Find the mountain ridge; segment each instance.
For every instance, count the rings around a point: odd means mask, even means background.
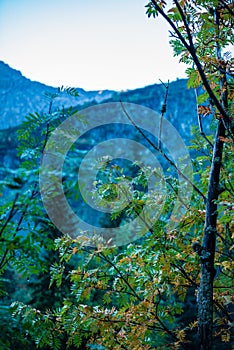
[[[17,140],[17,129],[24,119],[29,113],[47,113],[49,104],[48,99],[44,96],[45,92],[56,93],[57,89],[38,82],[33,82],[22,75],[20,71],[15,70],[11,68],[6,64],[0,61],[0,100],[1,104],[0,125],[0,162],[5,166],[16,167],[18,160],[16,156]],[[81,110],[85,108],[96,104],[110,102],[130,102],[150,108],[161,114],[162,107],[165,102],[165,85],[161,84],[155,84],[133,90],[121,91],[118,92],[110,90],[98,91],[88,91],[78,88],[80,96],[78,98],[72,97],[65,93],[55,100],[54,107],[68,107],[72,106],[76,109]],[[195,95],[192,89],[187,89],[187,79],[179,79],[170,83],[167,97],[166,110],[164,117],[174,126],[182,138],[185,144],[189,144],[192,137],[191,132],[191,126],[197,123],[196,102]],[[203,124],[209,122],[204,118]],[[113,130],[113,137],[115,137],[115,130]]]
[[[22,122],[27,114],[36,112],[40,113],[44,113],[48,112],[48,100],[45,95],[45,92],[56,93],[58,89],[38,82],[32,81],[22,75],[20,71],[14,69],[2,61],[0,61],[0,100],[1,106],[0,125],[0,129],[5,129],[17,126]],[[78,99],[63,93],[55,100],[54,107],[74,107],[79,110],[95,104],[106,102],[117,102],[121,101],[134,103],[146,106],[160,113],[165,100],[165,86],[161,83],[151,85],[133,90],[121,91],[106,90],[98,91],[86,91],[81,88],[77,88],[79,95]],[[188,89],[186,79],[179,79],[170,83],[168,92],[166,117],[182,135],[186,135],[190,134],[191,125],[196,122],[196,99],[193,91]]]
[[[12,68],[7,64],[0,60],[0,102],[2,106],[0,118],[0,129],[4,129],[18,125],[23,121],[25,116],[29,113],[35,113],[33,112],[44,113],[48,111],[48,100],[44,94],[45,92],[52,93],[57,93],[57,88],[49,86],[39,82],[33,81],[23,76],[21,72]],[[81,88],[77,88],[79,94],[79,98],[72,97],[65,93],[62,93],[56,100],[54,104],[55,107],[62,106],[67,107],[86,104],[92,101],[99,103],[106,99],[111,97],[114,92],[110,90],[96,91],[86,91]]]

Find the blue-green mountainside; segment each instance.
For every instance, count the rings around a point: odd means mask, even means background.
[[[0,60],[0,99],[1,106],[0,129],[5,129],[19,125],[28,113],[41,112],[48,112],[48,101],[44,94],[45,92],[56,93],[57,89],[40,83],[32,81],[26,78],[18,71],[9,67],[9,66]],[[98,91],[88,91],[78,88],[79,96],[78,98],[73,97],[66,94],[61,94],[56,100],[53,108],[65,106],[64,107],[76,106],[80,109],[89,105],[112,101],[122,101],[130,102],[146,106],[160,112],[164,101],[165,93],[165,88],[161,83],[133,90],[117,92],[108,90]],[[186,87],[187,82],[184,78],[171,83],[169,89],[166,118],[177,128],[180,128],[179,132],[189,133],[191,124],[196,122],[196,108],[194,92]]]
[[[44,93],[53,94],[57,92],[57,88],[47,86],[38,82],[34,82],[26,78],[18,71],[13,69],[3,62],[0,61],[0,91],[1,105],[0,128],[0,162],[5,166],[14,167],[16,160],[16,152],[17,142],[16,131],[21,123],[29,113],[48,113],[49,100]],[[86,91],[78,87],[79,97],[74,97],[64,93],[59,94],[59,97],[54,100],[53,109],[72,106],[76,109],[81,110],[92,105],[108,102],[130,102],[148,107],[160,113],[165,100],[165,86],[161,83],[132,90],[118,92],[109,90],[97,91]],[[180,79],[170,83],[168,93],[166,113],[164,115],[173,125],[177,129],[186,144],[191,138],[191,126],[197,123],[195,94],[193,90],[187,88],[187,79]],[[111,137],[120,137],[117,129],[112,128]],[[97,129],[98,137],[102,137],[103,132]],[[129,132],[127,129],[125,137],[129,137]],[[92,140],[90,139],[85,142],[90,144]]]
[[[37,112],[42,113],[48,111],[48,99],[44,96],[45,92],[50,93],[56,93],[57,89],[40,83],[32,81],[22,76],[21,72],[11,68],[6,64],[0,60],[0,100],[1,106],[0,129],[4,129],[18,125],[24,120],[25,114]],[[99,103],[113,95],[113,92],[108,90],[102,91],[91,91],[87,92],[82,89],[78,89],[79,95],[79,99],[62,93],[56,100],[54,104],[54,108],[63,106],[67,107],[92,102]]]

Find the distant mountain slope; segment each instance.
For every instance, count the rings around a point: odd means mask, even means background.
[[[0,162],[6,166],[14,167],[17,161],[16,154],[17,137],[16,135],[17,127],[24,119],[28,113],[41,112],[48,112],[48,101],[44,95],[45,92],[55,93],[56,89],[37,82],[33,82],[26,78],[18,71],[11,68],[6,64],[0,61],[0,101],[1,105],[0,114]],[[86,91],[78,88],[80,95],[77,99],[63,93],[60,98],[56,99],[56,104],[61,107],[63,106],[68,107],[73,106],[78,108],[79,110],[101,102],[117,102],[121,101],[134,103],[146,106],[160,113],[165,99],[165,87],[161,84],[156,84],[133,90],[118,92],[106,90],[102,91]],[[174,126],[180,134],[186,144],[189,144],[191,137],[191,126],[197,123],[195,96],[193,90],[187,90],[187,79],[181,79],[170,83],[165,116]],[[202,122],[207,124],[207,119]],[[115,134],[115,130],[113,130],[113,138]]]
[[[45,92],[55,93],[57,89],[37,82],[34,82],[22,76],[20,72],[11,68],[0,60],[0,101],[1,105],[0,116],[0,130],[19,125],[28,113],[41,112],[46,112],[48,109],[48,101],[44,95]],[[76,106],[80,109],[95,104],[103,102],[117,101],[130,102],[143,105],[153,109],[160,113],[165,97],[165,87],[161,84],[156,84],[137,89],[123,92],[117,92],[108,90],[100,91],[86,91],[80,88],[78,90],[80,95],[77,99],[64,93],[56,101],[55,106],[65,107]],[[191,125],[196,123],[196,104],[193,90],[187,90],[187,79],[181,79],[170,83],[167,104],[167,111],[165,116],[177,129],[185,139],[189,138]]]
[[[11,68],[6,64],[0,60],[0,103],[1,107],[0,114],[0,129],[4,129],[9,127],[13,127],[21,123],[27,113],[44,112],[48,110],[48,101],[43,94],[46,92],[55,93],[57,89],[37,82],[34,82],[22,76],[21,72]],[[108,90],[100,91],[90,91],[88,92],[82,89],[78,89],[80,95],[79,98],[74,98],[64,93],[56,100],[56,105],[67,107],[91,102],[98,103],[112,96],[114,92]]]
[[[170,121],[173,125],[186,140],[191,137],[191,125],[197,123],[196,108],[196,101],[194,91],[187,88],[187,79],[178,79],[178,80],[170,83],[169,86],[165,118]],[[120,92],[113,95],[110,100],[113,101],[117,101],[130,102],[146,106],[156,111],[161,114],[162,107],[164,103],[166,89],[162,84],[155,84],[138,89],[125,92]]]

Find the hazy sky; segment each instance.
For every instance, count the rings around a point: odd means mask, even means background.
[[[7,63],[13,68],[20,70],[25,77],[53,86],[70,86],[81,87],[87,90],[102,89],[113,89],[117,90],[132,89],[155,83],[159,83],[159,79],[166,81],[184,77],[185,66],[178,62],[178,58],[174,58],[168,42],[168,28],[163,19],[148,19],[145,13],[145,6],[148,0],[0,0],[0,59]]]

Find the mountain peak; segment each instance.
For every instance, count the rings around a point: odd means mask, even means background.
[[[22,77],[22,75],[20,71],[13,69],[7,64],[4,62],[0,60],[0,80],[1,82],[3,78],[8,78],[12,79],[12,76],[15,76]]]

